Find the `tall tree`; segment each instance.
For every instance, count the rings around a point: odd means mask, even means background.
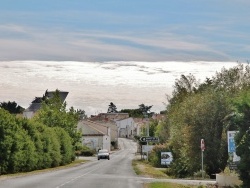
[[[180,79],[176,79],[173,92],[172,93],[172,97],[168,96],[167,96],[169,101],[167,101],[171,104],[177,103],[182,101],[186,98],[185,97],[194,92],[195,92],[198,86],[198,84],[195,77],[191,74],[187,75],[181,75],[181,77]]]
[[[109,105],[107,113],[117,113],[118,112],[117,109],[116,105],[115,105],[112,101]]]
[[[81,137],[79,132],[77,132],[77,125],[79,118],[80,117],[78,112],[72,107],[71,107],[69,111],[67,111],[66,106],[67,106],[66,102],[63,103],[60,98],[59,91],[60,90],[56,90],[52,98],[48,99],[46,99],[44,103],[43,101],[42,107],[34,118],[35,120],[44,124],[50,127],[60,127],[67,131],[70,136],[72,139],[72,144],[75,145],[78,141],[79,143],[80,137]]]
[[[233,119],[233,123],[238,125],[238,135],[237,133],[235,137],[236,149],[236,154],[241,157],[239,163],[238,167],[240,176],[240,178],[243,182],[243,188],[247,188],[250,187],[250,158],[249,159],[250,153],[250,93],[249,95],[250,89],[249,89],[240,93],[238,97],[235,99],[234,103],[235,111]]]
[[[152,113],[150,111],[153,105],[149,106],[147,106],[144,104],[140,104],[139,106],[139,110],[140,110],[142,114],[147,114],[145,115],[150,116],[154,113]]]

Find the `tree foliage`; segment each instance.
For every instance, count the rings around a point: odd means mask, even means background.
[[[139,108],[135,109],[123,109],[119,112],[124,113],[128,113],[129,115],[129,117],[138,118],[143,118],[145,117],[143,113],[146,113],[146,115],[151,116],[155,113],[154,112],[150,112],[150,111],[152,107],[152,105],[150,106],[146,106],[145,104],[141,104],[140,103]]]
[[[118,112],[117,109],[116,105],[112,102],[110,102],[107,112],[108,113],[117,113]]]
[[[60,127],[64,129],[69,135],[72,139],[72,144],[74,145],[78,142],[79,142],[81,136],[79,132],[77,130],[77,124],[79,119],[82,114],[82,110],[81,113],[80,113],[72,107],[71,107],[69,111],[67,111],[66,106],[67,106],[66,102],[62,102],[59,95],[59,91],[57,90],[54,94],[52,98],[48,99],[47,98],[43,104],[42,103],[42,108],[40,109],[34,118],[34,120],[43,124],[49,127]]]
[[[71,107],[69,111],[66,110],[66,103],[62,103],[57,92],[51,99],[46,98],[42,106],[42,108],[34,118],[28,119],[14,116],[4,109],[0,108],[0,174],[23,172],[39,169],[49,168],[70,163],[75,157],[75,148],[79,141],[80,135],[76,130],[76,125],[81,115],[84,115],[84,111],[75,110]]]
[[[249,159],[250,153],[250,93],[249,95],[250,89],[241,92],[238,97],[234,100],[235,113],[233,118],[234,122],[238,125],[238,135],[237,133],[235,138],[236,146],[236,154],[241,157],[240,158],[240,162],[238,166],[241,180],[243,181],[243,188],[245,188],[250,187],[250,172],[249,174],[250,168],[250,157]]]
[[[39,169],[54,167],[70,163],[74,158],[74,151],[72,143],[71,138],[67,132],[63,128],[57,127],[50,127],[46,126],[41,123],[31,120],[15,117],[8,112],[0,108],[0,174],[14,173],[19,172],[24,172]]]
[[[0,108],[2,108],[8,111],[12,114],[19,114],[23,112],[24,110],[24,108],[18,105],[17,104],[14,100],[13,102],[7,101],[9,102],[1,102],[0,104]]]
[[[138,118],[142,118],[143,116],[143,115],[140,109],[123,109],[119,112],[122,113],[128,113],[129,115],[129,117]]]
[[[230,118],[234,114],[236,113],[233,106],[232,100],[238,96],[239,92],[248,89],[250,85],[250,69],[248,65],[244,66],[241,64],[227,70],[223,68],[221,72],[217,72],[212,78],[208,78],[201,84],[197,82],[194,76],[190,75],[182,75],[180,79],[176,80],[172,97],[168,98],[168,104],[166,110],[166,114],[167,118],[164,122],[160,122],[157,126],[156,135],[160,137],[161,143],[167,142],[172,149],[174,160],[171,166],[171,170],[173,175],[180,177],[192,176],[196,172],[200,171],[201,167],[201,157],[200,140],[204,138],[206,145],[206,149],[204,152],[204,158],[205,170],[210,176],[223,170],[227,164],[228,155],[227,150],[227,145],[226,130],[234,128],[237,123]],[[250,115],[244,111],[244,114]],[[243,147],[246,149],[247,145]]]

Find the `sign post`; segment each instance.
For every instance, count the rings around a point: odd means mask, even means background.
[[[142,137],[141,136],[140,141],[145,142],[159,142],[159,138],[157,137],[152,137],[146,136],[148,137]]]
[[[227,131],[228,147],[229,164],[229,167],[230,171],[233,170],[237,170],[237,163],[239,163],[240,159],[240,157],[236,155],[236,151],[235,138],[234,138],[238,131]]]
[[[202,177],[204,180],[204,169],[203,164],[204,162],[203,157],[203,153],[205,149],[205,144],[204,139],[201,139],[201,147],[200,145],[201,149],[202,165]]]

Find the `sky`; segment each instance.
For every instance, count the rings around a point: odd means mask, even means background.
[[[136,0],[70,0],[0,0],[0,61],[28,60],[55,61],[82,61],[87,62],[124,61],[231,61],[245,62],[249,60],[250,48],[250,0],[211,0],[207,1],[201,0],[156,0],[152,1]]]
[[[118,111],[125,109],[138,109],[140,104],[145,104],[147,107],[153,105],[151,112],[159,113],[166,109],[167,99],[167,95],[171,96],[176,79],[180,79],[181,75],[194,75],[198,83],[203,83],[206,78],[211,78],[216,75],[216,72],[220,72],[223,67],[228,69],[237,65],[237,62],[176,62],[156,62],[120,61],[103,62],[49,61],[2,61],[0,64],[1,75],[0,73],[0,102],[14,101],[19,105],[27,109],[35,97],[42,97],[47,89],[50,91],[60,90],[69,92],[66,100],[68,109],[72,106],[76,109],[81,109],[85,111],[88,116],[107,112],[108,106],[112,101],[116,106]]]

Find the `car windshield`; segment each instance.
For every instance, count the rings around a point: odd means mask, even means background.
[[[99,150],[99,153],[108,153],[108,151],[106,150]]]

